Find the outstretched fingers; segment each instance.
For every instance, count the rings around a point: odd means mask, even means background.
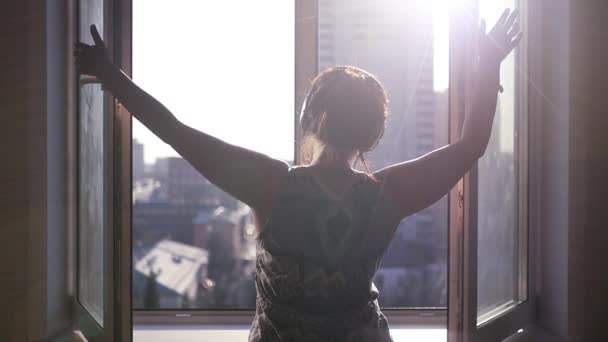
[[[105,46],[105,45],[95,25],[91,25],[90,28],[90,32],[95,43],[95,45],[98,45]]]
[[[509,17],[510,9],[508,8],[504,10],[500,17],[497,21],[495,25],[492,29],[490,33],[492,35],[493,35],[497,32],[496,31],[504,28],[505,23]]]
[[[505,24],[506,33],[506,37],[509,43],[507,47],[510,51],[514,49],[522,39],[523,35],[520,29],[519,14],[516,9],[511,15]]]
[[[510,50],[513,50],[519,43],[523,37],[523,33],[521,32],[519,32],[513,39],[510,44]]]
[[[516,22],[510,29],[507,33],[507,38],[510,40],[514,39],[520,32],[520,27],[519,22]]]
[[[504,25],[505,22],[509,16],[510,10],[510,8],[506,8],[503,12],[499,18],[497,22],[497,24]]]
[[[511,14],[505,22],[504,25],[506,31],[509,31],[513,26],[519,16],[519,13],[517,9],[516,9],[512,11]]]

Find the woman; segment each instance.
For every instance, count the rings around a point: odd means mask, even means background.
[[[387,320],[378,307],[378,293],[372,281],[382,256],[402,219],[434,203],[447,193],[484,153],[489,140],[499,89],[500,64],[521,39],[516,14],[506,10],[490,33],[486,34],[483,22],[480,33],[479,62],[471,111],[467,114],[460,140],[417,159],[393,165],[371,174],[354,170],[353,165],[358,160],[365,164],[363,154],[374,148],[383,134],[387,110],[386,93],[379,81],[367,72],[354,67],[334,67],[320,73],[313,82],[304,103],[300,119],[305,138],[301,156],[308,164],[294,167],[265,155],[232,145],[182,124],[159,102],[136,85],[110,61],[104,43],[93,25],[90,30],[96,45],[77,44],[75,53],[81,73],[96,77],[136,118],[184,157],[208,180],[251,207],[256,217],[258,236],[256,271],[256,312],[248,341],[391,341]]]

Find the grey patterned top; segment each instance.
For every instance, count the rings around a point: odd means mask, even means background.
[[[343,193],[336,195],[324,188],[309,171],[308,167],[295,167],[290,169],[283,188],[277,196],[272,213],[258,237],[256,271],[257,304],[256,313],[249,336],[249,342],[300,341],[320,342],[339,341],[391,341],[387,320],[378,307],[377,299],[379,294],[372,281],[395,227],[390,227],[381,220],[385,209],[376,201],[381,186],[367,174],[359,173]]]

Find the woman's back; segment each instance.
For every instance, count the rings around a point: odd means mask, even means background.
[[[250,341],[298,341],[313,337],[315,341],[344,341],[361,339],[367,341],[390,341],[386,319],[379,310],[377,303],[378,292],[371,282],[394,229],[379,219],[382,209],[378,205],[379,184],[366,174],[356,172],[340,194],[333,193],[313,172],[310,167],[291,168],[282,189],[277,195],[271,216],[264,225],[258,238],[256,287],[258,292],[256,316],[250,336]]]

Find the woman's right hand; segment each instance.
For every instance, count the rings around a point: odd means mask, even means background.
[[[105,45],[99,34],[95,25],[91,25],[90,30],[94,43],[92,46],[81,42],[76,43],[75,46],[74,56],[76,57],[76,65],[80,73],[83,74],[93,76],[101,80],[103,80],[112,64]]]

